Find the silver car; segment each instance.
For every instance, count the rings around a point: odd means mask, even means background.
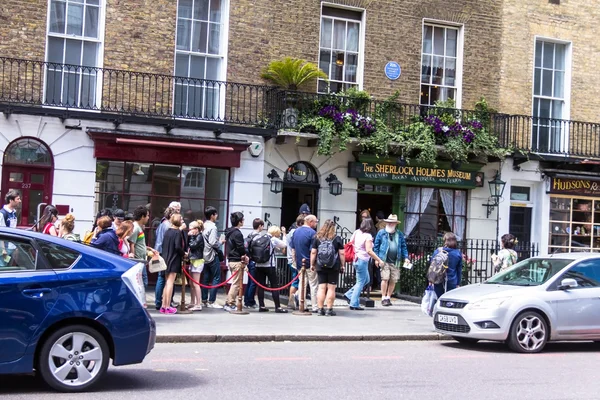
[[[442,295],[435,306],[433,314],[436,331],[450,336],[462,343],[475,343],[480,340],[486,340],[507,342],[512,350],[525,353],[540,352],[548,341],[577,340],[600,341],[600,254],[590,253],[565,253],[527,259],[497,274],[485,282],[458,288]]]

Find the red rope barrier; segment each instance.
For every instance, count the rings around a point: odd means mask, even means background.
[[[264,290],[271,291],[279,291],[287,288],[291,286],[300,276],[300,274],[297,275],[294,279],[284,286],[276,288],[269,288],[262,285],[250,274],[248,274],[249,277],[256,285]]]
[[[193,282],[203,288],[208,289],[218,288],[223,286],[227,284],[230,281],[237,275],[238,271],[231,275],[231,277],[225,281],[219,284],[213,286],[209,285],[204,285],[193,279],[190,275],[186,268],[182,268],[183,271],[189,280]]]

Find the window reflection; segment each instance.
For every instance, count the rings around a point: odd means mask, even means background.
[[[182,204],[181,212],[187,225],[193,220],[204,219],[204,208],[209,205],[217,208],[219,215],[218,228],[222,231],[226,228],[228,215],[229,170],[224,169],[144,163],[98,160],[96,171],[96,212],[107,207],[114,210],[119,208],[131,212],[138,206],[148,206],[151,214],[148,226],[150,231],[156,228],[163,216],[165,210],[172,201],[178,201]],[[152,232],[147,232],[148,244],[152,245]]]

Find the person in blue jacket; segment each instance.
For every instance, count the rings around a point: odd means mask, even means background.
[[[382,306],[391,306],[391,296],[394,291],[396,283],[399,279],[400,273],[400,266],[408,260],[408,253],[406,241],[404,235],[397,227],[400,223],[396,215],[392,214],[385,221],[386,227],[378,232],[374,241],[373,251],[377,257],[375,260],[376,266],[381,269],[381,278]]]
[[[435,292],[438,298],[443,294],[460,286],[462,274],[462,267],[463,257],[462,253],[458,248],[458,242],[455,234],[451,232],[448,232],[444,234],[443,238],[444,244],[442,249],[448,253],[448,266],[446,278],[446,282],[434,285]],[[440,249],[436,249],[431,257],[435,257],[438,253]]]
[[[95,238],[91,241],[91,246],[117,255],[121,255],[119,248],[119,240],[116,233],[112,227],[112,219],[107,216],[103,216],[98,219],[97,223],[96,234]]]

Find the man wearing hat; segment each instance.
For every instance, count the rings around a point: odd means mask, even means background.
[[[408,252],[404,234],[397,228],[400,223],[396,214],[391,214],[388,218],[383,220],[386,224],[384,229],[380,230],[375,238],[373,250],[377,257],[375,260],[376,264],[381,270],[381,276],[382,306],[391,306],[391,296],[393,292],[400,275],[400,269],[401,263],[408,261]]]
[[[311,214],[310,208],[308,204],[307,203],[303,203],[305,204],[302,204],[299,210],[299,216],[301,216],[305,217]],[[298,228],[298,227],[295,221],[290,227],[288,231],[289,232],[291,232],[293,230]]]
[[[114,211],[113,218],[114,216],[113,225],[113,229],[116,230],[120,227],[121,223],[125,220],[125,214],[124,210],[120,209],[118,209]]]

